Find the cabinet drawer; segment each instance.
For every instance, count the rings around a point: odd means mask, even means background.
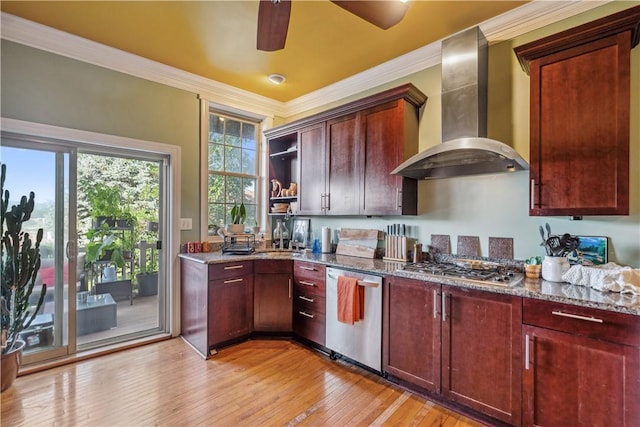
[[[259,274],[286,273],[291,274],[293,261],[289,260],[258,259],[254,261],[254,273]]]
[[[583,336],[634,346],[640,346],[640,317],[632,315],[591,308],[531,299],[524,299],[523,306],[523,322],[527,324]]]
[[[209,280],[225,279],[226,278],[243,276],[249,274],[253,274],[253,261],[243,261],[239,262],[233,262],[217,264],[209,264]]]
[[[309,294],[300,294],[296,292],[294,294],[294,305],[296,309],[299,309],[309,313],[320,314],[325,315],[325,297]]]
[[[297,306],[294,306],[293,319],[293,332],[305,338],[324,346],[325,344],[325,319],[324,314],[310,313]]]
[[[294,280],[294,293],[299,295],[314,296],[325,297],[325,284],[324,280],[320,281],[314,280],[313,278],[309,279],[305,278],[298,278]]]
[[[325,272],[326,270],[324,265],[315,263],[300,261],[294,261],[294,278],[314,282],[319,282],[321,281],[324,286],[325,276]]]

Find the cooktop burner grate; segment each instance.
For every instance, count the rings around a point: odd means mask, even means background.
[[[452,263],[438,263],[430,261],[425,262],[409,263],[404,266],[399,270],[427,275],[442,276],[487,283],[507,285],[513,285],[519,282],[523,279],[523,274],[515,268],[493,263],[487,263],[474,261],[472,267],[468,262]]]

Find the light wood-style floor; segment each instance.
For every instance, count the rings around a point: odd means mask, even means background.
[[[164,341],[37,373],[19,377],[11,388],[1,395],[1,425],[6,426],[146,426],[156,425],[177,426],[248,426],[287,425],[342,426],[347,425],[450,426],[461,427],[482,425],[393,385],[378,376],[344,362],[332,361],[326,356],[287,340],[254,340],[226,348],[206,362],[180,338]]]

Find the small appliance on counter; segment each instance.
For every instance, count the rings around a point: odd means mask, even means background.
[[[228,254],[247,255],[253,253],[255,250],[255,234],[236,234],[232,235],[224,235],[224,242],[222,248],[222,254]]]

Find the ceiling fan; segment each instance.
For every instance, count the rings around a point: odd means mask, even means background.
[[[288,29],[291,7],[291,0],[260,0],[258,16],[257,49],[264,51],[276,51],[284,48]],[[388,29],[402,20],[408,8],[408,3],[401,1],[346,1],[330,0],[336,5],[382,29]]]

